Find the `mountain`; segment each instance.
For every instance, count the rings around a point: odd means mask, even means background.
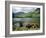
[[[12,17],[14,18],[19,15],[24,14],[24,12],[18,12],[16,13],[12,13]]]
[[[30,18],[34,17],[32,18],[40,17],[40,9],[38,8],[32,12],[31,11],[27,13],[21,12],[13,13],[13,18]]]
[[[30,13],[23,13],[25,14],[18,15],[17,18],[25,18],[32,17],[32,14]]]

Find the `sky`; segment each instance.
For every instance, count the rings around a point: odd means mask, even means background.
[[[36,9],[37,8],[25,7],[12,7],[12,12],[17,13],[18,12],[22,12],[27,13]]]

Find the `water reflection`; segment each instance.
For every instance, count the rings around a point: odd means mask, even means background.
[[[32,21],[32,18],[13,18],[14,21]]]

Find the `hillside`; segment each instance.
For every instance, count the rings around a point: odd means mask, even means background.
[[[30,12],[26,13],[22,12],[13,13],[13,18],[29,18],[36,17],[34,18],[39,17],[40,17],[40,13],[39,8],[33,11],[34,12]]]

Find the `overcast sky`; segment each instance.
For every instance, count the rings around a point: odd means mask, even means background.
[[[12,7],[12,12],[17,13],[18,12],[22,12],[27,13],[36,9],[37,8],[25,7]]]

